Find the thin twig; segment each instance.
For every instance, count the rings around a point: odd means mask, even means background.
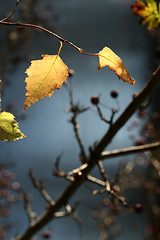
[[[110,124],[111,122],[104,117],[99,106],[97,105],[96,105],[98,113],[101,119],[102,120],[107,123]]]
[[[110,124],[111,125],[113,121],[113,119],[115,115],[118,111],[120,109],[115,109],[111,108],[112,113],[111,114],[110,120],[107,120],[103,115],[99,106],[97,105],[96,105],[98,113],[101,119],[102,120],[108,124]]]
[[[83,52],[83,49],[80,48],[71,42],[63,38],[51,31],[45,28],[38,25],[26,23],[14,22],[7,22],[3,20],[2,21],[1,19],[0,24],[3,24],[11,26],[15,26],[26,27],[35,28],[46,32],[52,35],[58,39],[59,41],[68,43],[68,44],[72,46],[80,52],[84,54],[86,54],[88,54]]]
[[[106,188],[104,188],[100,190],[94,190],[92,193],[93,195],[100,194],[107,192],[113,197],[123,204],[124,206],[128,206],[129,204],[127,200],[122,196],[117,194],[117,192],[110,188],[110,190],[108,187],[108,191],[106,187],[106,182],[104,181],[99,180],[99,179],[94,177],[90,175],[88,175],[87,178],[89,181],[98,185],[105,187]]]
[[[17,0],[15,7],[11,13],[6,17],[4,19],[0,20],[0,23],[5,21],[9,19],[14,13],[16,9],[18,4],[19,4],[20,0]]]
[[[29,175],[35,188],[40,192],[42,196],[48,203],[53,204],[54,202],[47,192],[46,191],[42,182],[41,181],[37,181],[32,170],[30,170],[29,173]]]
[[[70,175],[74,175],[74,174],[79,172],[85,169],[86,167],[87,169],[88,163],[84,163],[84,164],[77,168],[67,173]]]
[[[147,151],[150,150],[150,151],[154,150],[158,148],[160,148],[160,142],[155,142],[157,143],[152,143],[139,146],[135,146],[127,148],[113,150],[111,151],[106,151],[101,153],[101,157],[100,158],[101,160],[105,159],[109,159],[110,158],[122,156],[130,154],[135,154],[141,152]]]
[[[74,104],[73,95],[72,91],[66,84],[67,88],[67,89],[69,93],[70,105],[70,109],[68,111],[72,113],[72,117],[71,117],[70,121],[73,125],[74,130],[77,141],[80,148],[81,153],[80,154],[80,160],[82,160],[82,162],[86,162],[86,155],[82,140],[80,134],[79,129],[79,125],[77,119],[78,115],[83,112],[89,109],[87,108],[83,108],[78,105],[79,104]]]
[[[103,177],[105,184],[106,191],[110,192],[111,190],[110,184],[108,180],[108,178],[105,171],[101,160],[98,161],[98,166],[102,177]]]
[[[88,175],[87,178],[88,180],[98,185],[105,187],[105,182],[97,178],[90,175]]]
[[[56,176],[65,178],[70,181],[73,182],[74,180],[74,174],[75,174],[85,169],[86,167],[87,169],[88,164],[86,163],[77,168],[72,170],[73,171],[70,171],[66,173],[61,169],[59,167],[56,169],[57,170],[53,172],[53,175]]]
[[[38,216],[37,215],[35,212],[32,212],[31,207],[31,205],[29,203],[27,194],[24,194],[24,204],[25,210],[27,214],[29,221],[30,225],[35,221]]]

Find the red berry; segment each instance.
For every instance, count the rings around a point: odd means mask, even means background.
[[[118,96],[118,92],[116,90],[112,90],[110,94],[112,98],[117,98]]]
[[[51,236],[51,232],[49,231],[45,231],[43,234],[43,238],[50,238]]]
[[[78,182],[83,182],[84,178],[83,177],[83,173],[80,171],[74,175],[75,181]]]
[[[140,137],[135,143],[135,147],[136,146],[144,145],[146,143],[146,139],[144,137]]]
[[[95,105],[97,105],[99,102],[99,97],[95,95],[96,96],[92,96],[91,99],[91,103]]]
[[[143,211],[143,207],[140,203],[136,203],[134,207],[134,211],[138,213],[141,213]]]

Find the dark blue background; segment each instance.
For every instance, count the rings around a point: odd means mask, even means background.
[[[117,76],[106,68],[100,71],[97,70],[98,58],[90,56],[85,56],[81,54],[72,47],[65,43],[61,53],[61,57],[67,65],[75,71],[75,75],[72,79],[74,99],[85,106],[91,106],[90,101],[90,96],[101,93],[101,101],[108,105],[116,107],[116,103],[110,96],[110,90],[115,89],[119,91],[120,113],[132,99],[133,93],[141,90],[148,78],[148,74],[152,69],[151,53],[154,46],[144,27],[140,26],[136,17],[132,15],[130,5],[135,1],[119,0],[115,1],[101,0],[54,0],[54,9],[60,18],[58,24],[58,34],[64,38],[76,44],[87,52],[96,53],[100,51],[104,46],[108,46],[118,55],[122,58],[125,66],[131,75],[137,81],[135,86],[130,85],[119,80]],[[25,111],[27,118],[23,121],[19,122],[21,130],[28,138],[10,143],[6,142],[0,143],[0,153],[1,161],[15,162],[17,166],[13,169],[17,174],[17,179],[25,190],[33,194],[32,209],[38,213],[42,213],[45,207],[44,201],[33,187],[27,175],[30,168],[33,169],[37,178],[43,178],[46,184],[46,188],[55,200],[60,194],[67,184],[65,180],[58,179],[51,177],[51,173],[54,168],[54,163],[58,155],[63,152],[61,165],[65,171],[71,170],[73,168],[79,166],[78,159],[79,150],[71,124],[68,122],[69,116],[65,111],[69,102],[67,89],[63,86],[60,90],[56,90],[52,97],[41,100],[33,105]],[[83,229],[84,239],[98,239],[98,233],[94,227],[95,222],[92,218],[92,202],[101,202],[102,196],[92,196],[90,191],[83,186],[70,201],[74,203],[75,199],[80,196],[82,200],[79,210],[79,215],[83,222]],[[23,104],[25,97],[25,85],[24,80],[26,76],[24,72],[29,67],[28,63],[23,63],[12,73],[8,73],[11,84],[6,90],[2,100],[4,104],[9,103],[13,103],[18,113],[22,113]],[[107,129],[106,125],[100,121],[93,109],[80,116],[80,132],[87,152],[88,147],[101,138]],[[28,50],[28,55],[34,56],[34,59],[40,59],[42,54],[56,54],[59,48],[59,44],[58,40],[51,36],[40,33],[36,33],[31,40]],[[78,226],[70,219],[58,219],[48,225],[53,231],[53,239],[79,239]],[[137,219],[136,215],[132,213],[128,218],[123,216],[121,223],[124,228],[122,234],[116,239],[141,239],[144,233],[143,223],[135,230],[130,229],[129,222]],[[27,218],[23,210],[23,203],[18,203],[13,210],[13,218],[15,222],[15,227],[12,232],[12,236],[16,235],[25,229],[27,222]],[[127,127],[123,127],[107,149],[113,149],[131,146],[133,144],[129,137]],[[117,168],[120,159],[116,159],[106,161],[106,167],[108,176],[112,179]],[[12,9],[13,3],[1,0],[3,2],[0,12],[1,16]],[[1,44],[0,52],[3,53],[3,36],[4,26],[0,26],[1,36]],[[38,1],[38,10],[43,12],[44,1]],[[144,217],[142,214],[138,221],[144,223]],[[109,116],[110,111],[106,110],[106,115]]]

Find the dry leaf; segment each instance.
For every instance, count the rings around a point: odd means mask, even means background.
[[[26,90],[27,90],[26,97],[23,110],[27,109],[31,104],[33,104],[40,99],[42,99],[48,96],[50,97],[53,93],[55,89],[59,89],[62,85],[64,81],[65,83],[68,77],[68,68],[59,56],[60,55],[43,55],[41,60],[37,60],[31,61],[31,65],[26,71],[28,77],[26,77],[25,82],[27,83]]]
[[[121,79],[125,82],[127,82],[131,84],[135,84],[135,80],[130,76],[127,70],[126,70],[122,61],[110,48],[106,47],[104,47],[98,54],[99,58],[99,62],[98,69],[99,70],[106,66],[108,66],[110,70],[116,71],[115,72],[119,78],[120,79]]]

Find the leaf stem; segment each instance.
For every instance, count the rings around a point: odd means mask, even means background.
[[[88,53],[84,52],[82,48],[79,47],[73,43],[65,39],[51,31],[41,26],[33,24],[26,23],[14,22],[6,22],[4,18],[3,20],[0,21],[0,24],[3,24],[11,26],[15,25],[13,26],[27,27],[39,29],[52,35],[58,39],[59,41],[63,43],[63,42],[67,43],[76,49],[81,53],[85,55],[92,56],[98,56],[98,53]],[[8,19],[8,18],[9,17],[5,18]]]
[[[19,4],[20,0],[17,0],[16,4],[12,12],[6,17],[0,21],[1,22],[3,22],[9,19],[14,13],[16,9],[18,4]]]
[[[71,42],[63,38],[51,31],[43,27],[33,24],[26,23],[14,22],[15,23],[11,22],[7,22],[3,20],[2,21],[1,19],[0,24],[3,24],[11,26],[27,27],[39,29],[48,33],[52,35],[57,38],[58,38],[59,41],[68,43],[69,44],[78,50],[79,52],[83,52],[83,49],[80,48]]]

